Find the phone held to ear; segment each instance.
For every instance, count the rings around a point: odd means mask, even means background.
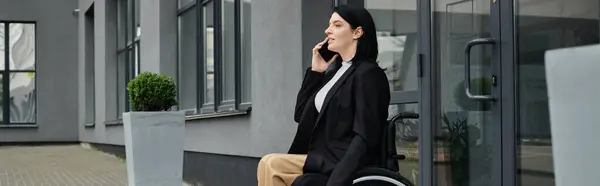
[[[338,53],[328,50],[328,44],[326,41],[319,50],[318,50],[322,58],[327,62],[328,62]]]

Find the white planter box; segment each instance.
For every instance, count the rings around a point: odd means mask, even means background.
[[[182,185],[184,142],[185,119],[184,112],[129,112],[123,114],[124,131],[126,151],[126,157],[128,180],[128,186],[168,186]]]
[[[600,104],[600,85],[598,81],[600,77],[600,45],[553,50],[546,53],[546,70],[551,127],[554,167],[556,186],[576,186],[599,185],[598,181],[600,162],[600,149],[596,138],[600,131],[600,112],[598,108]]]

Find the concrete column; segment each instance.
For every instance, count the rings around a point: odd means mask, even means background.
[[[252,82],[252,105],[253,109],[251,120],[252,125],[251,132],[254,144],[259,144],[247,149],[253,154],[259,156],[269,152],[286,152],[297,128],[293,123],[293,108],[295,97],[303,77],[302,62],[302,45],[303,41],[302,34],[302,1],[294,0],[252,0],[251,22]],[[271,139],[277,139],[276,143]]]
[[[148,71],[160,73],[164,73],[174,78],[176,77],[177,71],[177,7],[177,0],[140,0],[140,25],[141,29],[140,44],[140,64],[141,72]]]
[[[96,130],[93,131],[95,139],[101,141],[105,140],[102,134],[104,130],[103,122],[107,120],[108,106],[111,102],[108,94],[110,93],[108,88],[111,82],[108,78],[112,77],[107,73],[111,70],[109,67],[110,63],[107,58],[107,42],[109,41],[106,36],[108,32],[107,25],[107,6],[105,1],[96,0],[94,2],[94,11],[95,15],[94,26],[95,29],[94,34],[94,68],[96,76],[95,81],[95,98],[96,102],[95,109],[100,112],[96,112],[95,117]]]

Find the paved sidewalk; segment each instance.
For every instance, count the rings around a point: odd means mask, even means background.
[[[116,157],[95,150],[84,148],[79,145],[54,145],[50,146],[0,146],[0,186],[127,186],[126,165],[124,161]]]
[[[22,147],[8,146],[0,146],[0,186],[101,186],[123,186],[127,185],[126,172],[126,166],[124,162],[117,158],[101,152],[90,149],[85,149],[78,145],[58,145],[56,146],[26,146]]]

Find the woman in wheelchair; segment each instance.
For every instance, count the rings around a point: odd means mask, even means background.
[[[355,174],[367,166],[378,164],[382,161],[381,141],[388,114],[387,110],[390,100],[390,92],[386,75],[376,62],[378,54],[378,46],[374,22],[369,12],[363,8],[342,5],[335,8],[329,20],[329,25],[325,31],[327,37],[312,49],[312,66],[306,70],[302,84],[297,96],[294,119],[298,124],[296,135],[287,154],[269,154],[263,157],[259,164],[257,177],[259,186],[343,186],[352,185]],[[333,58],[326,57],[328,51]]]

